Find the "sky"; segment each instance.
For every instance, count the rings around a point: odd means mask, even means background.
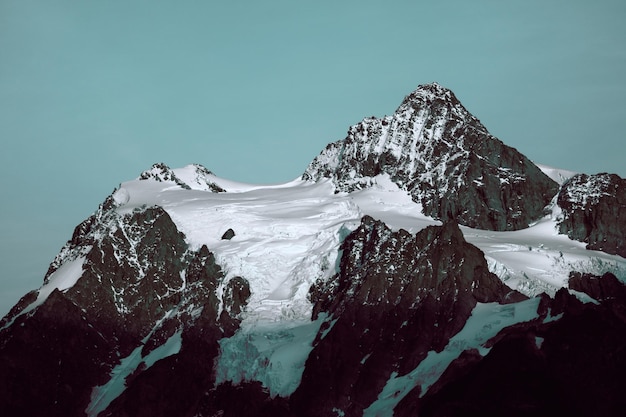
[[[0,173],[3,183],[0,223],[0,315],[4,315],[26,292],[39,286],[50,262],[70,237],[75,226],[90,215],[121,182],[133,179],[154,163],[163,162],[173,168],[199,162],[220,177],[251,183],[278,183],[295,179],[328,143],[344,138],[349,126],[368,116],[392,115],[404,97],[421,84],[435,81],[450,89],[492,134],[538,163],[584,173],[613,172],[626,177],[623,121],[626,117],[626,4],[623,0],[427,1],[329,1],[301,2],[282,0],[224,2],[192,0],[167,1],[157,0],[0,0]]]

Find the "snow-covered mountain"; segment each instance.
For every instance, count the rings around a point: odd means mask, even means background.
[[[424,213],[440,220],[453,220],[470,227],[497,230],[515,230],[527,227],[530,222],[541,217],[543,209],[558,189],[558,185],[523,155],[491,135],[481,123],[463,107],[451,91],[435,83],[422,86],[407,96],[393,115],[382,118],[368,118],[350,128],[346,139],[332,143],[310,164],[303,177],[309,179],[331,178],[339,191],[349,191],[366,186],[377,174],[386,173],[402,189],[407,190],[414,200],[422,205]]]
[[[495,414],[502,415],[610,415],[623,409],[626,330],[626,190],[625,180],[611,174],[583,175],[535,164],[494,137],[443,87],[430,83],[409,94],[391,117],[366,119],[349,129],[346,139],[330,144],[308,167],[302,177],[284,184],[268,186],[239,183],[220,178],[198,164],[176,169],[158,163],[134,180],[123,182],[75,232],[50,265],[41,287],[25,295],[0,323],[0,407],[7,416],[382,416]]]

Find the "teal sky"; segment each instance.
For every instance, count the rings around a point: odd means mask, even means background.
[[[343,138],[349,126],[367,116],[392,114],[403,98],[419,84],[435,81],[453,90],[466,107],[497,137],[539,163],[587,173],[614,172],[626,177],[623,123],[626,119],[626,4],[623,0],[431,1],[217,1],[93,0],[87,1],[33,0],[0,0],[0,172],[3,182],[0,228],[0,316],[27,291],[39,286],[49,263],[74,230],[120,182],[137,177],[140,172],[161,160],[173,168],[199,162],[223,178],[256,183],[286,182],[298,176],[327,143]]]

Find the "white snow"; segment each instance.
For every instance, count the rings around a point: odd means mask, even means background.
[[[259,186],[230,182],[211,175],[210,181],[227,190],[224,194],[200,190],[186,190],[172,182],[130,181],[120,185],[128,199],[117,210],[121,213],[129,213],[138,208],[155,205],[162,205],[185,236],[192,249],[198,249],[205,244],[214,252],[226,275],[224,283],[237,275],[249,280],[252,293],[238,333],[230,339],[221,341],[222,352],[217,362],[219,380],[259,380],[268,387],[272,395],[289,395],[298,385],[311,344],[321,322],[311,323],[312,306],[307,297],[309,287],[318,279],[327,279],[335,273],[339,246],[345,232],[357,228],[364,213],[385,221],[393,228],[417,230],[437,222],[421,214],[421,207],[384,175],[371,179],[372,187],[358,192],[335,194],[333,185],[327,180],[314,183],[296,180],[284,184]],[[193,174],[192,167],[173,171],[178,178],[188,184]],[[221,236],[231,227],[236,235],[230,240],[222,240]]]
[[[125,188],[121,187],[114,192],[112,196],[115,203],[119,205],[127,204],[130,198],[128,191]]]
[[[1,330],[12,325],[17,318],[32,311],[44,302],[55,289],[62,291],[65,291],[70,288],[75,284],[82,274],[85,257],[79,257],[62,265],[53,273],[49,276],[47,281],[38,291],[36,300],[26,307],[17,315],[4,326]]]
[[[568,179],[577,174],[577,172],[556,168],[545,165],[539,164],[535,165],[545,174],[560,185],[561,185]]]
[[[85,257],[81,257],[61,265],[57,270],[48,277],[48,282],[39,289],[37,300],[30,306],[33,308],[43,303],[54,290],[57,289],[61,291],[64,291],[70,288],[75,284],[82,274]]]
[[[626,259],[616,255],[607,254],[603,252],[586,250],[584,243],[572,240],[566,236],[558,233],[557,228],[558,209],[554,209],[552,213],[529,227],[518,231],[498,232],[473,229],[466,227],[461,227],[467,241],[483,250],[491,271],[497,275],[510,287],[530,296],[534,296],[544,292],[552,296],[559,288],[566,287],[571,270],[599,275],[611,271],[622,281],[626,280]]]

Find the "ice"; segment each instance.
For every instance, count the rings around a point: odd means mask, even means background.
[[[255,380],[260,382],[269,389],[270,395],[286,397],[293,393],[300,383],[306,359],[313,348],[312,343],[324,318],[320,318],[315,321],[305,321],[285,326],[284,323],[269,324],[264,323],[255,328],[245,327],[234,336],[220,341],[220,348],[221,354],[216,364],[216,384],[231,380],[235,384],[245,381]]]
[[[264,186],[231,182],[205,172],[203,177],[228,191],[217,194],[199,189],[186,190],[174,184],[145,181],[129,181],[121,185],[128,197],[117,209],[120,213],[127,213],[139,207],[158,205],[166,210],[193,250],[207,244],[226,274],[224,282],[235,276],[241,276],[249,281],[252,290],[248,305],[242,316],[241,328],[235,336],[221,342],[222,349],[217,364],[222,381],[260,380],[275,395],[289,395],[297,386],[312,342],[320,323],[311,321],[312,306],[307,296],[311,284],[319,279],[327,279],[335,273],[339,247],[346,233],[356,228],[365,213],[382,220],[396,230],[402,228],[415,232],[429,225],[439,223],[421,213],[421,207],[385,175],[372,178],[370,188],[350,194],[344,193],[335,194],[333,185],[328,181],[310,182],[296,180],[283,184]],[[198,169],[194,165],[173,170],[177,177],[188,184],[193,183]],[[230,240],[222,240],[221,236],[231,227],[236,235]]]
[[[92,388],[90,403],[85,411],[88,417],[95,417],[101,412],[105,410],[108,405],[124,391],[126,387],[126,378],[134,372],[142,361],[141,352],[143,344],[131,352],[131,354],[121,360],[120,364],[115,367],[110,374],[111,378],[105,385]]]
[[[146,357],[142,358],[146,365],[146,369],[151,367],[155,363],[159,360],[178,353],[182,345],[182,332],[178,331],[173,335],[162,345],[151,351]]]

